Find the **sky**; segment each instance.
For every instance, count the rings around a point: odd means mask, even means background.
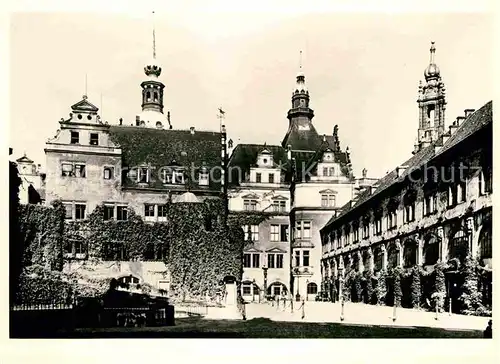
[[[360,176],[362,168],[367,168],[369,177],[381,177],[411,156],[418,128],[418,84],[429,61],[430,41],[436,41],[436,58],[447,93],[446,124],[450,124],[468,108],[477,109],[493,98],[493,16],[479,13],[404,14],[360,13],[316,13],[166,12],[156,11],[155,20],[157,58],[163,69],[160,80],[166,85],[164,99],[165,111],[170,111],[173,128],[218,131],[217,108],[222,107],[226,112],[226,124],[229,136],[235,143],[255,143],[280,144],[288,127],[287,112],[291,106],[291,96],[299,66],[299,51],[303,51],[302,62],[311,99],[310,104],[315,113],[313,123],[319,133],[331,135],[334,125],[338,124],[341,147],[349,146],[355,175]],[[72,106],[87,92],[89,100],[99,108],[103,119],[114,125],[122,117],[125,124],[132,124],[141,109],[141,82],[146,78],[142,68],[152,57],[152,15],[148,12],[138,12],[134,15],[115,13],[45,13],[15,13],[10,17],[9,143],[17,157],[25,153],[37,163],[45,165],[44,145],[47,139],[55,136],[60,118],[68,118]]]

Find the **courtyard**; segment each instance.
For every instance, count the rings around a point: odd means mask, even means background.
[[[222,320],[202,319],[198,317],[176,319],[176,326],[132,328],[79,329],[69,333],[59,333],[55,337],[64,338],[482,338],[482,330],[454,330],[438,328],[416,327],[399,327],[327,323],[295,322],[278,322],[265,318],[256,318],[249,320]]]

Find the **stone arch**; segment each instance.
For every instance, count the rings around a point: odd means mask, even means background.
[[[488,219],[482,224],[480,230],[479,229],[477,248],[478,248],[477,255],[484,263],[484,259],[492,259],[492,223],[490,219]]]
[[[449,236],[448,251],[448,260],[456,258],[463,262],[468,254],[469,252],[469,241],[468,232],[462,228],[457,229],[452,231]]]
[[[418,256],[418,243],[413,239],[408,239],[404,241],[403,252],[403,266],[406,268],[412,267],[416,265],[417,264]]]
[[[388,268],[393,268],[397,267],[398,263],[398,258],[399,250],[397,245],[394,241],[388,246],[387,253],[387,260]]]
[[[280,281],[273,281],[268,285],[267,290],[267,294],[273,296],[279,295],[280,296],[288,293],[288,289],[286,285],[282,282]]]
[[[438,236],[432,233],[431,233],[424,236],[423,259],[423,265],[433,265],[437,263],[439,259],[441,242]]]
[[[307,285],[307,294],[310,295],[314,295],[318,293],[318,287],[317,283],[313,282],[309,282]]]
[[[374,270],[379,271],[381,271],[383,268],[383,256],[384,252],[383,251],[382,246],[378,245],[373,251],[374,259]]]

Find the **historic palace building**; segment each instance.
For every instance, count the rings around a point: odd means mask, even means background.
[[[66,207],[66,220],[85,220],[97,206],[104,204],[104,219],[127,220],[131,209],[149,223],[165,221],[167,214],[167,202],[198,202],[208,198],[221,198],[225,190],[222,173],[225,169],[226,151],[226,135],[224,125],[219,132],[197,130],[193,127],[187,130],[174,129],[170,123],[169,113],[164,113],[164,85],[159,78],[162,71],[154,53],[153,60],[144,67],[145,78],[141,85],[140,99],[142,110],[132,123],[120,119],[116,125],[110,125],[100,118],[97,107],[90,102],[86,95],[71,107],[69,118],[62,118],[56,135],[45,144],[46,159],[45,200],[47,205],[56,200],[61,200]],[[141,262],[131,262],[126,251],[111,250],[102,263],[92,274],[126,280],[136,283],[146,282],[160,289],[169,289],[169,277],[165,275],[164,257],[168,252],[159,245]],[[65,270],[75,269],[88,258],[88,251],[82,237],[75,237],[65,248]],[[23,160],[17,163],[29,163]],[[117,261],[121,264],[111,264]]]
[[[314,300],[321,284],[321,243],[319,231],[335,212],[355,195],[360,187],[365,187],[376,181],[365,177],[356,180],[352,174],[351,163],[348,151],[341,151],[338,135],[338,127],[334,126],[332,135],[319,135],[312,122],[314,113],[310,106],[310,95],[306,86],[304,73],[300,69],[292,95],[292,106],[288,113],[289,126],[281,145],[238,144],[229,158],[229,201],[230,211],[243,211],[249,214],[257,212],[269,214],[269,218],[260,224],[244,227],[250,242],[244,250],[243,297],[247,300],[255,301],[263,298],[257,292],[263,292],[266,297],[291,293],[295,299]]]
[[[492,222],[492,101],[488,102],[477,110],[468,109],[445,129],[445,90],[438,67],[434,61],[434,42],[431,48],[431,62],[424,72],[425,82],[419,86],[418,105],[419,109],[418,136],[413,156],[382,178],[373,186],[367,188],[348,204],[321,229],[322,245],[322,266],[323,282],[332,287],[348,272],[373,272],[376,277],[382,271],[397,267],[406,268],[420,266],[430,275],[438,263],[445,263],[447,309],[457,313],[461,306],[459,298],[464,288],[463,276],[459,273],[467,256],[479,259],[480,273],[479,284],[484,306],[491,308]],[[423,300],[430,299],[435,287],[424,285]],[[410,305],[409,291],[403,287],[402,306]]]

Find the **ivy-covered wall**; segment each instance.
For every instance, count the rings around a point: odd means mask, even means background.
[[[14,162],[9,161],[9,259],[9,301],[11,306],[15,300],[15,296],[18,289],[19,281],[19,277],[22,271],[22,264],[24,247],[24,242],[21,236],[19,226],[19,189],[21,182],[17,166]]]
[[[26,267],[37,264],[45,267],[50,270],[62,271],[63,265],[63,249],[64,219],[65,211],[61,201],[54,201],[51,207],[30,204],[19,206],[19,220],[18,222],[20,237],[19,241],[23,249],[23,259],[22,266]]]

